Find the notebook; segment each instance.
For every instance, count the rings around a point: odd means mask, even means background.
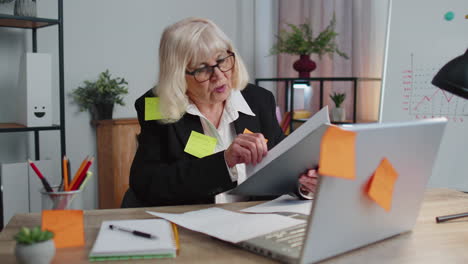
[[[259,254],[285,262],[292,263],[314,263],[370,244],[411,230],[415,224],[422,203],[427,182],[432,173],[447,120],[443,118],[436,119],[382,124],[364,124],[342,127],[357,133],[355,152],[356,158],[356,180],[349,180],[324,176],[319,178],[318,188],[307,223],[281,230],[241,242],[236,245]],[[394,186],[391,210],[386,211],[369,198],[364,192],[370,177],[384,156],[388,159],[399,174]],[[316,136],[315,140],[320,141],[320,137]]]
[[[99,232],[89,256],[90,261],[117,260],[145,259],[158,258],[175,258],[178,247],[178,237],[176,227],[168,221],[163,219],[144,219],[142,220],[131,220],[103,221]],[[133,233],[120,230],[112,229],[108,226],[112,225],[130,230],[138,231],[157,236],[157,238],[152,239],[135,235]]]

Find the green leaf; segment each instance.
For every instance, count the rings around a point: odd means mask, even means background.
[[[39,237],[41,236],[41,232],[42,233],[40,228],[36,226],[36,227],[33,228],[31,232],[31,239],[34,241],[39,241]]]
[[[22,227],[20,230],[20,234],[22,234],[26,236],[29,236],[30,234],[30,229],[26,227]]]
[[[16,234],[14,238],[16,238],[14,239],[20,243],[26,243],[30,237],[29,236],[24,234],[25,233],[20,233]]]
[[[54,233],[50,232],[51,231],[46,230],[45,235],[46,233],[44,241],[52,239],[54,237]]]
[[[38,241],[45,241],[46,239],[47,233],[45,232],[41,232],[39,238],[38,236]]]

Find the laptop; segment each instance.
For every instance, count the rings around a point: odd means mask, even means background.
[[[238,243],[238,246],[259,254],[289,263],[314,263],[370,244],[411,230],[414,226],[422,203],[427,182],[432,174],[433,168],[447,121],[444,117],[426,120],[392,123],[359,124],[341,127],[344,129],[356,132],[356,180],[349,180],[324,176],[320,177],[311,212],[307,219],[307,223],[261,236]],[[384,157],[388,159],[399,174],[394,186],[392,209],[388,212],[380,207],[365,194],[364,190],[369,179],[381,161]]]

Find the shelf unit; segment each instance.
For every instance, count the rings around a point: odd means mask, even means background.
[[[294,84],[302,83],[306,83],[314,81],[319,81],[319,109],[323,108],[324,82],[353,82],[352,90],[353,88],[353,120],[350,122],[336,122],[339,123],[357,123],[357,105],[358,83],[362,81],[381,81],[381,78],[372,78],[350,77],[315,77],[313,78],[259,78],[255,79],[255,84],[259,86],[261,82],[284,82],[286,91],[285,92],[285,110],[292,113],[294,109]],[[293,126],[293,122],[305,122],[305,119],[292,119],[289,124],[291,133],[294,129]]]
[[[11,28],[30,29],[32,33],[32,52],[37,52],[37,30],[41,28],[52,26],[58,26],[58,45],[59,97],[59,114],[60,124],[54,124],[50,126],[36,127],[27,127],[23,125],[14,123],[0,123],[0,133],[29,132],[34,132],[34,147],[35,159],[39,161],[40,157],[39,132],[42,131],[58,130],[60,133],[60,144],[61,156],[65,155],[66,151],[64,100],[64,72],[63,31],[63,0],[57,0],[58,19],[52,19],[35,17],[13,16],[15,15],[0,14],[0,27],[5,28]],[[2,195],[0,195],[0,230],[3,225],[3,202]]]
[[[0,133],[23,132],[27,132],[29,131],[34,133],[34,139],[35,159],[40,160],[39,131],[56,130],[60,130],[60,136],[61,152],[62,156],[66,154],[65,133],[64,97],[64,75],[63,40],[63,4],[62,0],[57,0],[58,4],[58,19],[52,19],[33,17],[25,17],[2,14],[0,14],[0,27],[17,28],[30,29],[32,32],[32,51],[37,53],[37,29],[52,26],[58,26],[58,37],[59,45],[58,49],[59,69],[59,100],[60,124],[55,124],[51,126],[39,127],[27,127],[19,124],[11,123],[0,123]]]

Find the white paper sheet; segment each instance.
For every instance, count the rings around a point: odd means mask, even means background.
[[[292,196],[288,195],[284,195],[270,201],[263,203],[241,210],[242,212],[257,213],[264,213],[285,212],[298,213],[306,215],[309,215],[312,207],[313,200],[299,200]]]
[[[157,212],[145,211],[149,214],[163,218],[176,224],[188,229],[206,234],[228,242],[236,243],[275,231],[304,223],[304,220],[300,220],[273,214],[246,214],[234,212],[214,207],[212,208],[188,212],[181,214],[161,213]]]

